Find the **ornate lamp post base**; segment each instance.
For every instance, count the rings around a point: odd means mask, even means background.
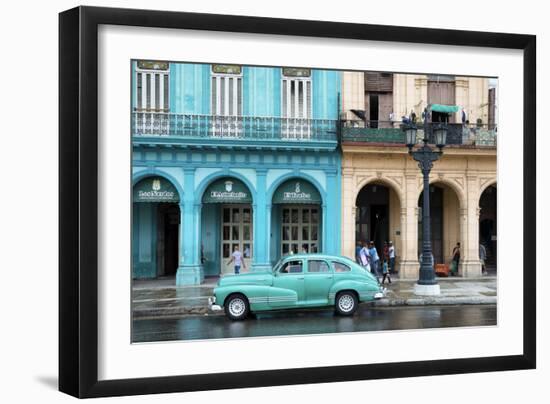
[[[423,285],[416,283],[414,287],[413,293],[416,295],[429,296],[435,296],[440,295],[440,286],[439,284],[427,285]]]

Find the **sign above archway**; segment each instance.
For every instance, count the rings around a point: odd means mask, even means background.
[[[251,194],[247,186],[240,180],[233,178],[223,178],[212,182],[203,195],[202,202],[207,203],[252,203],[252,199]]]
[[[133,189],[133,202],[171,202],[176,203],[180,201],[179,195],[174,185],[164,178],[156,176],[157,177],[148,177],[138,182]]]
[[[278,187],[273,196],[273,203],[278,204],[321,204],[322,200],[319,191],[308,181],[300,179],[293,179],[285,182]]]

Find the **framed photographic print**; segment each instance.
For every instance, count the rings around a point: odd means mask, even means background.
[[[60,13],[60,390],[79,398],[524,369],[535,368],[535,228],[535,36],[191,13],[80,7]]]

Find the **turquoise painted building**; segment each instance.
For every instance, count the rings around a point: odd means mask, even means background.
[[[341,159],[338,148],[338,125],[341,81],[340,72],[314,69],[261,67],[141,61],[132,61],[132,140],[133,152],[132,261],[134,280],[175,276],[177,285],[201,283],[207,277],[233,272],[233,265],[228,263],[235,248],[242,253],[246,267],[241,272],[268,269],[283,255],[306,252],[340,253]]]

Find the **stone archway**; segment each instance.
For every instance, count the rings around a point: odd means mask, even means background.
[[[434,265],[439,264],[446,264],[450,265],[454,249],[458,243],[462,243],[462,235],[463,231],[461,223],[461,212],[462,206],[459,195],[454,187],[443,181],[435,181],[430,184],[430,202],[431,240]],[[422,211],[423,191],[421,191],[418,200],[418,255],[422,250],[421,246],[423,237],[422,218]]]
[[[355,215],[355,226],[354,239],[356,248],[363,242],[373,241],[380,257],[384,258],[384,251],[387,250],[386,243],[392,242],[394,246],[396,255],[394,271],[399,273],[400,265],[400,258],[403,251],[403,234],[405,223],[405,218],[403,210],[401,190],[391,181],[380,177],[365,182],[359,187],[355,197],[354,209]]]
[[[139,179],[133,187],[132,224],[132,275],[134,279],[155,279],[163,277],[171,277],[176,275],[179,261],[180,208],[179,204],[180,196],[174,184],[163,176],[152,175]]]
[[[323,230],[324,226],[323,219],[323,199],[320,190],[310,181],[301,177],[292,177],[279,184],[272,194],[271,224],[272,244],[272,258],[276,260],[285,255],[304,253],[319,253],[324,251],[323,238]]]
[[[236,273],[238,265],[239,273],[249,271],[254,253],[253,240],[253,210],[252,206],[253,200],[251,191],[245,183],[236,177],[226,176],[212,180],[205,188],[201,198],[200,241],[200,260],[206,277],[232,273]],[[241,258],[231,259],[236,252]]]

